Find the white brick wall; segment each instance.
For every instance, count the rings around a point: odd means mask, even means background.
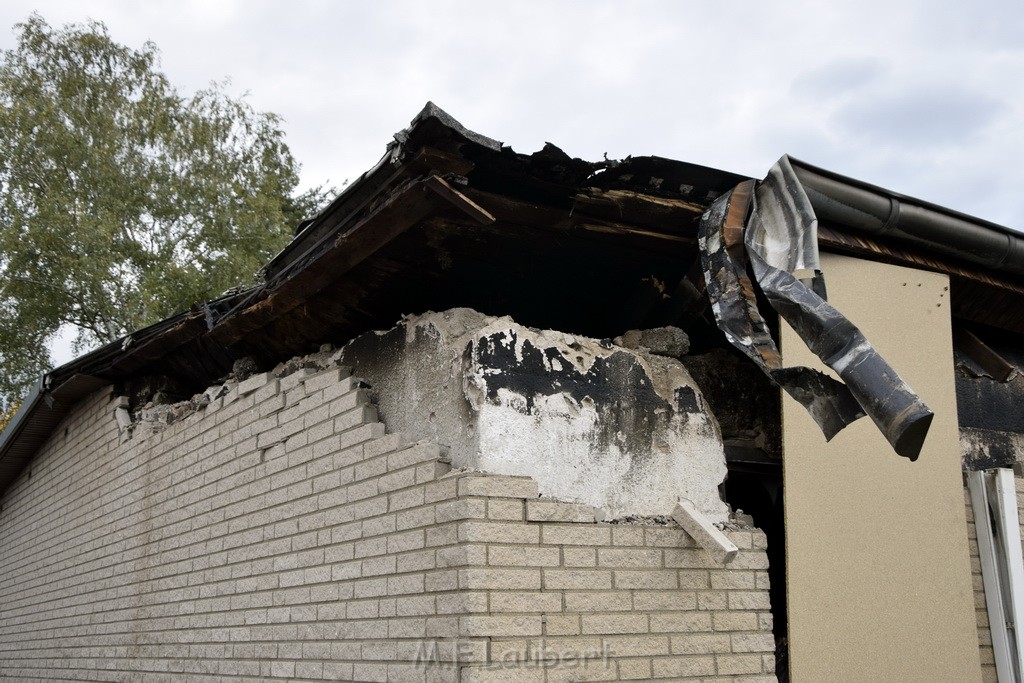
[[[302,371],[279,380],[264,374],[243,382],[197,413],[159,430],[141,426],[122,444],[108,390],[83,401],[0,501],[0,678],[93,680],[270,679],[392,681],[605,680],[698,677],[705,680],[774,681],[764,535],[756,531],[729,534],[742,551],[728,569],[719,568],[681,529],[603,524],[584,506],[538,500],[536,483],[527,478],[449,472],[438,448],[386,433],[357,383],[344,370]],[[421,656],[438,657],[430,667],[416,664]]]

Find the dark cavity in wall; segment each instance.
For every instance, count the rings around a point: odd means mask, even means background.
[[[788,645],[788,628],[786,584],[784,506],[784,495],[781,466],[775,464],[735,461],[728,462],[729,474],[724,486],[726,502],[736,511],[741,510],[752,518],[753,525],[762,530],[767,538],[768,573],[770,584],[770,600],[776,651],[776,673],[780,683],[788,681],[787,653]]]
[[[788,681],[787,651],[788,647],[788,621],[787,617],[784,509],[784,494],[781,454],[781,390],[775,386],[755,367],[730,349],[716,349],[706,353],[684,357],[682,361],[693,377],[720,426],[727,458],[728,476],[723,486],[725,501],[736,511],[742,510],[767,537],[771,609],[776,647],[776,674],[780,682]]]

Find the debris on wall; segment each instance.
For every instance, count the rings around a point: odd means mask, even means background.
[[[167,426],[191,415],[217,401],[230,402],[240,394],[246,393],[245,383],[257,384],[262,377],[255,359],[244,357],[235,362],[231,373],[206,389],[185,400],[170,400],[172,395],[160,389],[153,382],[143,382],[139,384],[134,396],[135,402],[140,405],[131,412],[131,424],[122,424],[124,418],[118,417],[119,425],[124,438],[145,437],[164,430]],[[299,373],[312,373],[340,366],[341,351],[330,344],[324,344],[317,352],[292,358],[277,365],[268,374],[279,379]],[[128,411],[129,401],[125,398],[124,410]]]
[[[649,353],[680,359],[690,352],[690,340],[683,330],[674,326],[666,326],[644,330],[630,330],[613,340],[616,345],[631,349],[646,349]]]
[[[170,402],[162,390],[134,397],[145,402],[133,410],[123,438],[145,438],[201,410],[230,403],[267,376],[285,378],[340,366],[357,367],[374,393],[382,418],[392,430],[449,447],[455,467],[500,474],[529,475],[537,479],[546,498],[577,502],[598,509],[597,515],[617,518],[670,515],[680,499],[688,499],[715,524],[727,524],[729,510],[718,494],[726,472],[722,432],[697,382],[680,358],[703,375],[715,373],[715,363],[700,357],[687,357],[688,339],[680,328],[627,331],[618,340],[624,346],[550,330],[535,330],[465,308],[406,318],[394,329],[362,335],[340,350],[327,343],[317,352],[285,361],[263,374],[251,359],[239,360],[231,374],[186,400]]]
[[[342,363],[358,368],[374,390],[381,417],[390,427],[449,447],[453,466],[501,474],[529,475],[538,482],[542,495],[604,509],[609,516],[670,514],[680,498],[686,498],[714,523],[725,523],[729,512],[717,489],[727,474],[720,430],[691,374],[678,359],[649,352],[638,342],[636,350],[559,331],[527,329],[507,317],[494,318],[466,308],[408,317],[392,330],[361,335],[343,348]],[[665,349],[682,353],[681,331],[658,333],[675,341]]]
[[[222,384],[216,384],[184,401],[164,402],[159,394],[155,396],[131,413],[132,422],[123,433],[127,438],[147,438],[151,435],[162,431],[169,425],[179,421],[195,413],[217,399],[227,394],[234,382],[229,381]]]

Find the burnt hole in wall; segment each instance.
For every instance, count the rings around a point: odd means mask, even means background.
[[[119,395],[129,396],[129,410],[133,413],[144,406],[151,405],[167,405],[181,402],[187,400],[194,393],[172,377],[164,375],[155,374],[135,376],[115,384],[115,392]]]
[[[770,585],[769,592],[775,644],[776,672],[779,683],[788,682],[788,626],[786,584],[784,508],[784,495],[781,466],[774,463],[750,462],[733,460],[728,463],[729,474],[725,484],[725,500],[737,513],[741,510],[752,518],[753,525],[763,531],[767,539],[768,574]]]
[[[708,408],[718,422],[725,443],[739,444],[760,450],[779,463],[781,456],[781,392],[756,366],[730,349],[716,349],[707,353],[684,356],[681,360],[695,381]]]

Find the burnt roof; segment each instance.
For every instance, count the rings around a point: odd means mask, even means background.
[[[570,157],[553,144],[527,156],[466,128],[431,102],[397,135],[378,164],[353,183],[316,217],[304,222],[290,244],[264,267],[261,285],[206,302],[47,373],[0,439],[0,490],[8,484],[74,402],[100,386],[147,375],[164,375],[184,391],[199,391],[230,372],[234,360],[249,355],[265,366],[328,342],[341,343],[369,330],[389,327],[404,314],[462,306],[513,317],[524,325],[560,329],[601,339],[633,328],[675,324],[686,327],[698,349],[721,344],[721,335],[708,314],[699,261],[697,229],[702,214],[714,199],[747,178],[711,168],[652,156],[590,162]],[[1024,279],[1016,273],[979,265],[957,255],[930,251],[926,244],[907,244],[885,234],[864,234],[854,227],[823,219],[818,240],[823,248],[948,273],[953,281],[952,301],[954,317],[1024,335]],[[916,203],[980,226],[1013,235],[1010,230],[917,201]],[[916,201],[890,193],[906,203]]]

